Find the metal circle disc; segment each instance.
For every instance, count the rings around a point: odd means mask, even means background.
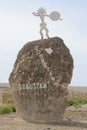
[[[60,13],[56,11],[53,11],[50,15],[50,19],[54,21],[58,20],[59,18],[60,20]]]

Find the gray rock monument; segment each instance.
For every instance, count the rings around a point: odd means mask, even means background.
[[[19,51],[12,73],[10,75],[9,80],[12,91],[12,93],[17,112],[20,117],[28,121],[38,122],[47,123],[57,122],[62,120],[63,119],[63,115],[66,107],[67,96],[68,92],[67,91],[67,87],[71,81],[73,69],[73,60],[69,50],[65,45],[62,39],[57,37],[53,37],[53,38],[38,40],[26,43],[23,48]]]

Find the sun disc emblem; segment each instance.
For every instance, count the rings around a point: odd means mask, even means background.
[[[60,13],[56,11],[53,11],[50,15],[50,19],[54,21],[61,19],[60,18]]]

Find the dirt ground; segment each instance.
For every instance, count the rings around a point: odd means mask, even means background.
[[[60,123],[56,124],[40,124],[27,122],[19,118],[18,118],[16,113],[14,113],[3,115],[0,116],[0,130],[87,130],[87,104],[85,105],[83,105],[77,108],[73,107],[68,107],[65,112],[64,116],[64,120]]]

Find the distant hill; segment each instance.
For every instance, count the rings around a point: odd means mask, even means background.
[[[9,87],[9,83],[0,83],[0,87]]]

